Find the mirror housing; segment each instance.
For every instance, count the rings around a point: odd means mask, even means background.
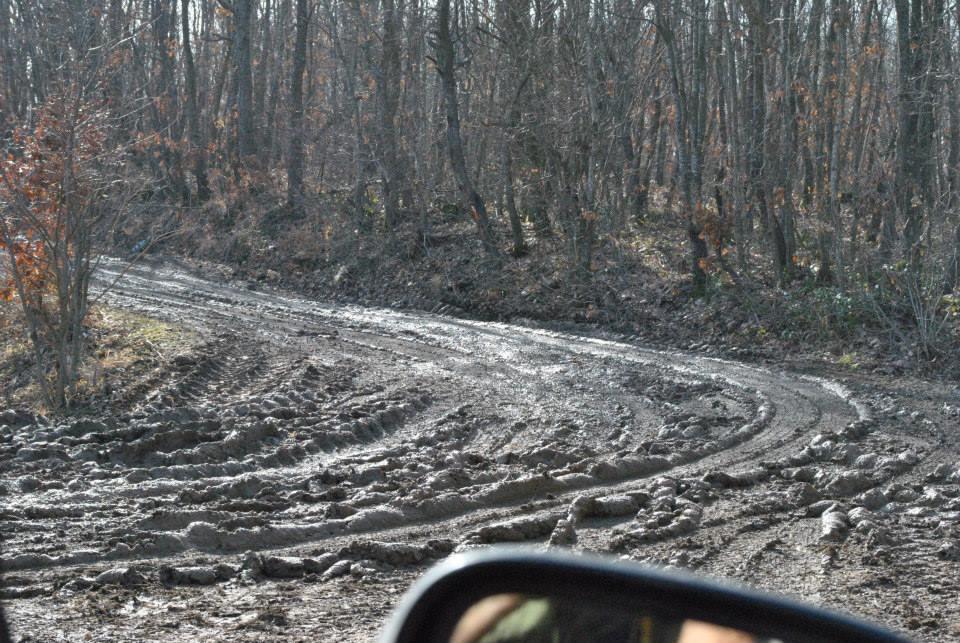
[[[584,555],[561,554],[522,548],[494,548],[476,552],[451,556],[428,573],[411,589],[395,612],[381,638],[381,643],[447,643],[461,618],[470,607],[489,597],[505,594],[518,594],[618,606],[635,612],[680,621],[693,620],[746,631],[754,635],[796,643],[907,643],[907,639],[874,625],[853,618],[772,595],[704,579],[685,572],[652,568],[627,561]]]

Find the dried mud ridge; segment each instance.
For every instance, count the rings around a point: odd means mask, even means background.
[[[869,391],[858,397],[837,383],[741,364],[504,324],[461,321],[432,315],[334,306],[207,281],[168,263],[137,267],[110,296],[110,304],[181,322],[205,339],[194,351],[172,359],[171,368],[116,393],[126,410],[114,416],[57,423],[12,410],[0,413],[0,471],[3,595],[20,627],[80,620],[78,614],[38,615],[45,600],[66,607],[87,593],[129,589],[140,596],[177,587],[216,585],[227,591],[282,579],[303,584],[368,583],[373,597],[396,576],[405,584],[430,562],[458,550],[502,542],[526,542],[605,552],[729,576],[877,618],[929,641],[960,636],[960,540],[960,469],[957,457],[916,425],[929,422],[898,409],[890,398]],[[284,620],[265,618],[260,637],[283,631]],[[372,637],[384,607],[357,636]],[[111,263],[101,274],[106,281],[120,269]],[[321,636],[329,632],[322,621],[310,624]]]

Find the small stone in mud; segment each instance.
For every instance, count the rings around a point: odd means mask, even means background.
[[[941,544],[941,545],[937,550],[937,555],[941,560],[956,561],[960,561],[960,543],[947,541]]]
[[[272,578],[298,578],[303,576],[304,572],[304,568],[303,559],[293,557],[277,556],[262,556],[262,571],[265,576]]]
[[[340,550],[340,557],[349,557],[362,558],[380,562],[393,566],[399,566],[417,564],[430,557],[437,556],[440,549],[445,547],[438,541],[433,541],[424,547],[420,547],[404,543],[396,543],[372,541],[355,541]],[[453,543],[449,540],[448,545],[451,550]]]
[[[160,566],[159,573],[159,578],[160,582],[166,585],[177,585],[181,584],[200,585],[213,585],[218,579],[216,571],[212,568],[204,567],[188,567],[178,569],[168,565]]]
[[[327,581],[350,573],[351,568],[353,564],[352,561],[346,560],[340,560],[334,564],[322,574],[321,581]]]
[[[837,506],[836,502],[828,500],[822,500],[807,506],[805,514],[809,517],[819,517],[829,510],[833,509]]]
[[[857,507],[848,512],[847,516],[850,524],[854,526],[855,528],[864,523],[872,523],[876,521],[876,516],[870,511],[862,507]]]
[[[219,542],[220,537],[217,528],[213,525],[209,523],[201,521],[190,523],[186,529],[186,536],[188,540],[201,546],[212,546]]]
[[[303,567],[306,574],[316,576],[326,571],[339,560],[338,555],[333,553],[325,553],[316,558],[303,558]]]
[[[40,481],[36,478],[32,476],[23,476],[18,481],[18,485],[21,491],[29,493],[38,490],[41,485]]]
[[[920,496],[920,494],[912,489],[900,489],[894,493],[893,498],[896,502],[905,503],[909,503],[917,500]]]
[[[575,522],[589,516],[593,515],[595,502],[594,498],[587,496],[577,496],[571,504],[567,517]]]
[[[74,593],[87,590],[95,585],[94,579],[83,577],[79,577],[69,581],[62,586],[61,590],[68,592],[74,592]]]
[[[94,582],[98,585],[111,585],[132,586],[141,585],[146,582],[146,578],[134,569],[130,567],[124,568],[116,568],[105,571],[95,577]]]
[[[324,517],[330,519],[340,519],[349,517],[355,515],[359,511],[351,505],[344,503],[332,503],[324,509]]]
[[[389,567],[376,561],[368,560],[362,560],[353,563],[350,567],[349,574],[355,578],[364,578],[384,571],[388,571]]]
[[[334,486],[316,495],[320,501],[326,501],[333,502],[345,500],[347,497],[347,490],[339,486]]]
[[[14,427],[23,426],[34,423],[37,419],[30,413],[25,411],[14,409],[5,409],[0,414],[0,424],[2,424]]]
[[[252,551],[246,551],[241,564],[241,569],[252,573],[258,575],[263,572],[263,563],[261,555]]]
[[[939,507],[947,503],[947,498],[937,490],[928,486],[918,500],[922,505],[930,507]]]
[[[857,496],[854,500],[854,504],[859,504],[866,508],[866,509],[873,510],[879,509],[888,503],[888,499],[886,495],[881,489],[873,488]]]
[[[572,522],[568,519],[560,519],[550,536],[548,543],[552,546],[568,546],[577,543],[577,535]]]
[[[860,419],[847,425],[842,432],[843,436],[849,439],[861,438],[867,435],[872,424],[871,420],[865,419]]]
[[[143,469],[135,469],[129,473],[125,477],[126,481],[134,484],[148,480],[152,477],[147,470]]]
[[[820,469],[813,467],[790,467],[782,470],[780,475],[786,479],[802,482],[812,483],[821,473]]]
[[[926,482],[941,482],[947,479],[953,472],[953,467],[946,463],[942,463],[926,476]]]
[[[790,489],[791,500],[798,506],[809,506],[821,499],[821,494],[810,483],[799,483]]]
[[[820,541],[837,542],[843,540],[848,528],[847,515],[841,511],[837,510],[831,510],[824,513],[821,517],[821,530]]]
[[[822,485],[826,493],[839,496],[849,496],[867,489],[874,486],[875,482],[868,476],[861,471],[857,470],[848,470],[823,480]]]
[[[635,497],[628,495],[612,495],[610,496],[605,496],[594,499],[593,506],[590,515],[600,517],[613,517],[631,515],[636,513],[639,508],[641,503]]]
[[[546,536],[552,533],[559,519],[555,516],[545,515],[547,516],[534,516],[517,519],[507,522],[482,527],[470,535],[469,539],[475,542],[490,544],[498,542],[517,542]]]
[[[231,579],[236,576],[239,570],[235,566],[224,563],[221,563],[211,566],[218,581],[226,581]]]

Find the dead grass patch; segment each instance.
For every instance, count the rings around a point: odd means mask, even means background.
[[[99,307],[88,316],[86,361],[82,368],[76,396],[71,402],[71,412],[81,412],[114,401],[127,389],[149,372],[161,367],[175,357],[191,350],[199,341],[194,333],[170,323],[122,309]],[[0,305],[0,404],[6,407],[23,408],[42,413],[48,413],[34,373],[32,350],[20,319],[20,312],[12,305]]]

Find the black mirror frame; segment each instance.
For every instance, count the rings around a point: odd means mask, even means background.
[[[449,634],[467,608],[483,598],[502,593],[561,596],[582,600],[588,591],[591,598],[605,604],[618,603],[626,608],[681,619],[695,619],[748,631],[759,636],[780,637],[803,643],[910,643],[907,639],[875,625],[847,616],[779,597],[709,580],[684,572],[647,567],[632,562],[586,555],[561,554],[525,548],[508,547],[454,555],[429,572],[411,589],[395,612],[381,638],[381,643],[429,643]]]

